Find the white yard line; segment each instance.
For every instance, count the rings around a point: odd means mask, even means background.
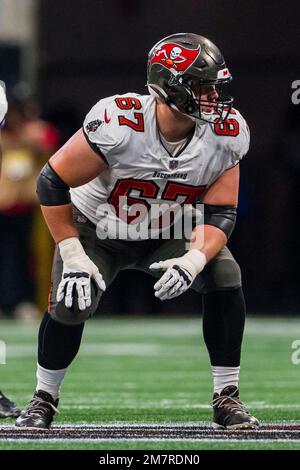
[[[96,356],[100,355],[115,356],[168,356],[172,357],[177,356],[201,357],[207,354],[205,350],[198,345],[188,347],[185,345],[180,345],[176,346],[151,343],[137,343],[133,342],[123,343],[118,342],[102,343],[100,339],[98,343],[83,343],[80,350],[80,356]],[[31,357],[36,355],[36,344],[29,344],[25,344],[7,345],[6,356],[7,354],[7,359],[18,357]]]
[[[67,409],[103,409],[108,409],[117,407],[121,409],[132,408],[137,408],[142,409],[153,408],[158,409],[163,408],[186,409],[211,409],[211,405],[206,403],[198,404],[192,404],[177,402],[170,400],[165,400],[160,403],[156,401],[154,402],[149,401],[143,402],[130,402],[124,403],[124,395],[122,394],[123,398],[122,403],[117,403],[119,404],[113,403],[109,404],[105,403],[83,404],[71,404],[65,403],[61,407],[62,410]],[[300,409],[300,404],[251,404],[251,402],[247,402],[247,407],[251,408],[260,409],[293,409],[297,410]]]
[[[167,336],[195,336],[202,335],[202,322],[201,318],[189,317],[184,319],[184,314],[179,318],[149,318],[115,317],[112,319],[98,319],[87,322],[85,333],[85,337],[96,337],[100,339],[106,337],[113,338],[138,336],[147,337],[154,336],[158,337]],[[246,320],[246,334],[251,335],[267,335],[300,337],[299,326],[299,320],[295,317],[283,317],[279,318],[269,317],[250,317],[248,316]],[[2,322],[0,329],[0,339],[12,338],[12,339],[36,337],[39,326],[39,324],[29,325],[22,325],[10,322]]]

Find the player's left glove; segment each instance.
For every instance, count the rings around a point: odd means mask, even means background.
[[[162,300],[171,299],[180,295],[186,291],[192,284],[197,276],[203,269],[207,263],[206,256],[200,251],[196,249],[192,249],[182,256],[183,257],[169,259],[151,264],[149,268],[152,270],[166,270],[166,271],[154,286],[155,296]]]
[[[0,128],[3,121],[7,112],[8,106],[5,90],[5,86],[4,82],[0,80]]]
[[[106,286],[104,280],[97,267],[85,252],[83,247],[77,237],[70,237],[59,242],[60,255],[63,261],[63,268],[62,277],[58,287],[56,298],[59,303],[65,298],[65,305],[67,308],[71,308],[73,304],[73,292],[75,288],[78,296],[78,305],[80,310],[82,311],[91,306],[92,301],[91,294],[91,281],[93,278],[97,286],[102,291],[106,291]]]

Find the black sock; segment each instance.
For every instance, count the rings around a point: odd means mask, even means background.
[[[38,361],[39,365],[46,369],[57,370],[67,368],[75,357],[79,349],[84,326],[84,323],[70,326],[62,324],[52,319],[50,315],[46,313],[41,323],[39,331],[38,342]]]
[[[203,295],[203,335],[209,353],[212,366],[237,367],[240,365],[241,348],[245,321],[246,308],[242,287],[234,290],[218,291]]]

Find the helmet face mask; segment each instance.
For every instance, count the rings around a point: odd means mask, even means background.
[[[231,81],[232,77],[227,68],[223,57],[217,47],[207,39],[201,36],[189,33],[180,33],[166,38],[157,43],[149,53],[147,79],[148,77],[148,89],[151,94],[162,99],[171,107],[195,120],[200,120],[206,122],[223,122],[229,114],[233,101],[233,97],[222,95],[222,85]],[[205,88],[214,86],[219,96],[209,101],[205,95]]]

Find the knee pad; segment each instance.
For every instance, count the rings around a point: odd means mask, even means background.
[[[84,322],[93,316],[98,306],[101,296],[101,292],[92,279],[91,281],[91,300],[92,298],[91,306],[82,311],[78,308],[78,299],[76,289],[74,289],[73,294],[73,304],[71,308],[67,308],[65,305],[65,298],[60,302],[53,302],[49,309],[49,313],[51,317],[56,321],[63,324],[68,325],[78,325]]]
[[[241,271],[239,266],[237,262],[232,258],[226,258],[224,259],[216,260],[209,264],[204,275],[205,278],[206,292],[209,292],[219,290],[235,289],[236,288],[241,287],[242,283],[241,276]]]

